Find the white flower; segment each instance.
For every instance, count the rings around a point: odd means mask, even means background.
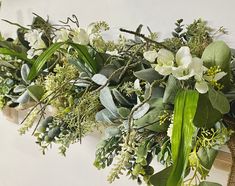
[[[56,42],[64,42],[68,40],[69,38],[69,30],[65,29],[61,29],[56,31],[55,32],[55,36],[53,40],[54,44]]]
[[[168,75],[172,73],[172,68],[174,65],[174,57],[173,53],[165,49],[160,49],[157,56],[158,56],[157,61],[157,65],[156,63],[155,70],[160,73],[158,74],[164,75]]]
[[[203,80],[202,81],[198,81],[195,83],[195,87],[196,89],[199,93],[203,94],[207,93],[209,89],[208,86],[207,82]]]
[[[173,124],[170,124],[167,131],[167,136],[171,138],[170,139],[172,138],[173,126]]]
[[[75,43],[82,45],[88,45],[89,43],[89,37],[87,33],[84,29],[80,28],[77,28],[72,31],[73,35],[72,41]]]
[[[118,54],[118,50],[116,49],[112,51],[106,51],[106,54],[108,54],[112,56],[121,56]]]
[[[143,53],[144,58],[148,61],[152,63],[155,62],[156,59],[158,55],[158,53],[154,50],[150,51],[147,51]]]
[[[27,52],[28,56],[26,56],[30,59],[31,59],[36,55],[40,55],[43,51],[42,49],[46,48],[46,46],[44,42],[41,37],[43,33],[41,31],[34,29],[35,30],[30,30],[29,32],[25,34],[25,40],[29,42],[29,46],[32,48]]]

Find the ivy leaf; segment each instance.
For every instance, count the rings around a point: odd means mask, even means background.
[[[173,167],[170,175],[167,182],[167,186],[170,186],[181,185],[186,171],[186,169],[188,162],[189,153],[191,152],[193,135],[195,131],[195,128],[192,122],[196,112],[199,94],[198,92],[190,90],[179,91],[178,93],[175,100],[174,115],[174,119],[172,137],[172,151]]]
[[[197,127],[210,128],[214,126],[216,122],[220,120],[222,117],[222,115],[218,110],[214,109],[208,97],[208,93],[206,94],[200,94],[199,97],[197,109],[195,116],[193,120],[194,125]]]
[[[150,181],[151,184],[155,186],[166,186],[167,180],[170,175],[170,174],[172,170],[172,166],[171,166],[169,167],[168,167],[162,170],[151,176]]]
[[[214,88],[210,87],[208,93],[209,99],[213,108],[219,111],[220,111],[221,114],[225,114],[229,112],[230,108],[229,102],[225,95],[224,94],[220,92],[215,90]]]

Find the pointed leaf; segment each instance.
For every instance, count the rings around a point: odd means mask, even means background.
[[[32,85],[27,88],[27,89],[30,96],[36,101],[40,101],[43,95],[44,95],[44,91],[43,86],[37,85]]]

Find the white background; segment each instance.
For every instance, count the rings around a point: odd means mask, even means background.
[[[3,0],[0,12],[0,18],[5,19],[25,25],[30,24],[32,17],[32,11],[44,17],[48,15],[53,22],[60,20],[64,20],[69,16],[76,14],[80,20],[81,27],[86,27],[89,23],[100,20],[105,20],[115,29],[122,27],[130,29],[134,29],[141,23],[150,26],[152,30],[161,33],[161,38],[169,35],[174,27],[174,23],[176,19],[183,18],[186,23],[190,23],[195,19],[202,18],[208,21],[211,26],[216,27],[224,26],[229,32],[228,36],[223,37],[231,47],[235,47],[235,15],[234,11],[235,7],[235,0],[173,0],[92,0],[10,0]],[[77,144],[72,146],[65,158],[57,154],[56,147],[48,152],[46,156],[41,155],[38,147],[34,142],[34,138],[28,135],[22,137],[18,134],[16,125],[7,121],[0,115],[0,186],[104,186],[109,185],[106,181],[107,171],[99,171],[94,168],[92,164],[94,157],[95,147],[98,140],[97,136],[89,136],[84,140],[82,145]],[[211,174],[210,179],[221,183],[225,185],[227,177],[227,173],[223,171],[215,170]],[[15,27],[0,21],[0,29],[3,34],[7,36],[14,36]],[[138,185],[134,182],[130,181],[123,177],[122,179],[112,184],[112,186],[133,186]],[[156,167],[162,168],[158,164]]]

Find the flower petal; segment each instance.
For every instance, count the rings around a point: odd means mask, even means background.
[[[195,87],[198,92],[202,94],[206,93],[207,91],[208,93],[208,86],[206,82],[204,81],[199,81],[201,82],[196,82]]]
[[[221,79],[228,74],[226,73],[222,71],[222,72],[217,73],[214,78],[215,81],[217,81]]]
[[[158,57],[157,61],[159,65],[173,66],[174,64],[174,55],[171,51],[164,49],[160,49],[158,52]]]
[[[178,66],[182,66],[186,67],[190,64],[192,60],[192,56],[191,56],[189,47],[185,46],[184,46],[180,48],[176,54],[176,62]]]
[[[150,51],[143,52],[145,53],[143,55],[146,60],[152,63],[155,62],[156,57],[157,59],[158,53],[154,50]]]
[[[168,66],[161,66],[157,64],[155,67],[155,70],[160,74],[165,76],[171,74],[172,72],[172,67]]]

